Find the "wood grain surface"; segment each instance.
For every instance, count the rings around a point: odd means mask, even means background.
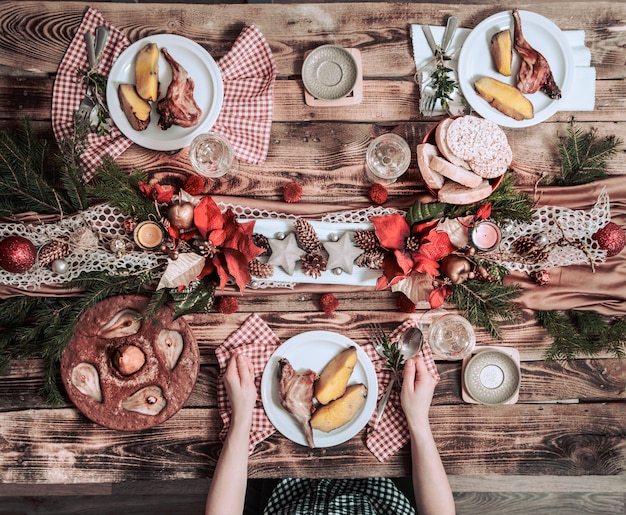
[[[443,23],[450,14],[458,15],[462,26],[472,28],[490,14],[513,7],[532,10],[552,19],[561,29],[583,29],[597,75],[595,111],[559,113],[536,127],[506,131],[513,150],[518,183],[530,185],[543,173],[553,173],[561,167],[555,141],[564,134],[572,117],[585,128],[594,128],[600,136],[626,136],[626,4],[617,2],[573,3],[557,1],[516,3],[488,3],[344,3],[272,5],[250,4],[235,5],[98,3],[98,10],[133,41],[153,33],[178,33],[199,42],[217,59],[228,51],[245,22],[256,23],[268,40],[277,62],[274,121],[268,158],[263,166],[242,165],[234,181],[209,187],[209,192],[280,201],[283,184],[296,179],[304,188],[303,201],[341,204],[367,201],[368,184],[364,176],[364,151],[374,135],[392,130],[404,136],[413,148],[438,119],[420,116],[409,29],[411,23]],[[438,362],[441,377],[431,412],[433,431],[457,496],[466,508],[479,505],[482,512],[528,513],[547,500],[565,506],[582,501],[592,513],[617,513],[624,505],[623,479],[626,472],[626,362],[605,356],[577,359],[570,363],[547,363],[542,357],[552,341],[528,311],[519,323],[503,324],[503,340],[493,340],[484,330],[477,330],[479,344],[516,348],[521,354],[522,385],[518,404],[494,407],[465,404],[461,397],[461,364]],[[276,296],[246,295],[239,297],[239,311],[232,315],[211,313],[186,316],[200,346],[200,376],[190,399],[181,411],[159,427],[128,434],[106,429],[89,421],[68,402],[59,408],[48,407],[37,395],[45,373],[40,359],[16,361],[0,376],[0,496],[23,486],[118,485],[133,481],[195,482],[190,494],[197,495],[211,476],[221,448],[218,434],[222,424],[216,407],[217,364],[214,349],[252,313],[258,313],[282,340],[304,331],[322,329],[340,332],[363,345],[367,340],[367,323],[377,320],[390,330],[409,316],[396,310],[395,295],[388,292],[337,293],[341,306],[333,316],[320,312],[317,294],[291,292]],[[22,117],[31,116],[36,133],[54,145],[50,121],[52,87],[57,67],[89,3],[2,1],[0,9],[0,128],[14,128]],[[381,464],[365,448],[363,432],[339,447],[310,450],[293,443],[277,434],[260,444],[250,460],[250,477],[328,477],[403,476],[409,471],[408,448]],[[305,106],[300,74],[303,53],[325,42],[360,49],[363,58],[364,102],[337,110]],[[147,151],[134,145],[117,160],[126,169],[141,167],[152,173],[192,174],[186,149],[172,153]],[[424,192],[414,160],[407,174],[388,189],[391,196],[407,196]],[[582,494],[555,493],[537,484],[566,485],[569,477]],[[480,489],[493,482],[500,491],[487,510]],[[608,173],[626,176],[626,159],[612,159]],[[588,478],[589,491],[584,489],[580,477]]]

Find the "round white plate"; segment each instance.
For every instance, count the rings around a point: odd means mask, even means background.
[[[188,146],[197,134],[208,132],[215,122],[222,107],[224,92],[222,77],[216,62],[206,50],[194,41],[178,35],[159,34],[144,38],[130,45],[113,64],[108,80],[106,93],[109,110],[113,121],[123,134],[135,143],[147,149],[164,151],[177,150]],[[157,102],[153,102],[150,125],[143,131],[137,131],[133,129],[121,108],[118,96],[118,86],[122,83],[135,83],[135,61],[137,53],[148,43],[156,43],[160,49],[166,47],[171,56],[187,71],[189,76],[194,82],[194,97],[202,112],[198,124],[193,127],[185,128],[175,125],[164,131],[157,126],[159,116],[156,110]],[[159,59],[159,98],[164,97],[172,78],[170,65],[160,52]]]
[[[495,350],[484,350],[474,355],[468,362],[465,368],[464,379],[466,388],[472,398],[479,402],[492,405],[505,403],[513,398],[519,389],[521,379],[518,365],[509,354]]]
[[[292,415],[281,406],[279,396],[278,363],[281,358],[287,358],[296,371],[313,370],[319,375],[328,362],[346,348],[356,346],[358,359],[348,384],[362,383],[368,388],[368,392],[365,404],[353,419],[345,425],[328,433],[313,429],[314,445],[319,448],[334,446],[349,440],[364,428],[376,407],[378,389],[377,378],[373,364],[367,355],[358,344],[343,335],[328,331],[310,331],[295,336],[281,344],[268,361],[263,373],[261,385],[261,395],[264,408],[271,422],[282,435],[300,445],[307,446],[303,431]]]
[[[357,79],[357,65],[352,55],[344,48],[333,45],[323,45],[313,50],[305,59],[302,70],[302,77],[305,88],[316,98],[326,100],[334,100],[344,97],[352,91]]]
[[[458,78],[461,91],[472,108],[480,115],[502,126],[517,128],[535,125],[555,114],[559,107],[560,100],[551,99],[541,91],[527,96],[534,106],[534,117],[529,120],[517,121],[492,107],[475,92],[474,83],[483,76],[489,76],[513,86],[517,85],[517,73],[521,60],[517,52],[513,49],[512,73],[510,77],[503,76],[496,71],[489,49],[489,44],[492,36],[501,30],[510,29],[513,38],[513,20],[511,11],[504,11],[491,16],[483,21],[473,29],[467,37],[460,52],[458,68]],[[556,83],[561,89],[562,99],[567,98],[573,84],[574,60],[571,48],[561,30],[551,20],[532,12],[519,10],[523,34],[528,43],[545,57],[553,74]]]

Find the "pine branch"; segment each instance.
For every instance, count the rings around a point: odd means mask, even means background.
[[[488,203],[492,203],[491,218],[496,221],[501,222],[508,220],[512,220],[524,222],[531,222],[533,218],[533,206],[531,201],[525,193],[516,190],[513,175],[507,172],[502,179],[502,181],[489,197],[480,202],[469,205],[446,205],[445,216],[449,218],[454,218],[476,213],[480,207]]]
[[[106,201],[119,209],[123,213],[130,216],[136,216],[143,221],[151,216],[160,217],[159,213],[155,205],[139,191],[139,182],[147,182],[147,174],[141,170],[134,170],[129,174],[125,173],[113,159],[105,158],[102,165],[99,169],[97,178],[89,185],[88,190],[91,197]]]
[[[624,359],[626,355],[626,319],[622,318],[610,322],[597,313],[585,311],[567,310],[569,311],[536,311],[536,317],[540,325],[545,328],[553,339],[553,344],[546,350],[544,358],[548,361],[572,361],[581,355],[590,357],[597,356],[600,352],[605,351],[619,359]]]
[[[476,280],[470,280],[458,285],[454,285],[450,301],[456,305],[458,309],[464,312],[465,316],[474,326],[486,328],[494,338],[501,338],[498,321],[515,321],[519,319],[520,311],[519,307],[511,301],[520,295],[520,285],[504,285],[497,282],[484,282]]]
[[[607,173],[606,169],[609,160],[617,155],[621,140],[613,136],[598,141],[597,131],[593,129],[585,133],[571,121],[568,127],[566,136],[559,139],[558,148],[562,164],[561,174],[548,180],[548,185],[571,186],[589,183],[605,177]]]

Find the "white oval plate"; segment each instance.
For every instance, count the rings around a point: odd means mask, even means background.
[[[515,128],[528,127],[542,122],[557,112],[560,100],[551,99],[541,91],[527,96],[534,106],[534,117],[529,120],[517,121],[494,108],[477,94],[473,85],[480,77],[489,76],[513,86],[517,84],[517,73],[521,60],[517,52],[513,49],[512,73],[510,77],[503,76],[496,71],[490,54],[489,45],[492,36],[501,30],[510,29],[513,38],[513,20],[511,11],[504,11],[491,16],[480,23],[468,35],[460,52],[458,68],[458,78],[461,91],[472,108],[480,115],[502,126]],[[520,10],[523,35],[530,45],[547,59],[556,83],[561,89],[562,99],[567,98],[573,84],[574,60],[571,48],[561,30],[551,20],[532,12]]]
[[[357,65],[352,55],[344,48],[334,45],[323,45],[313,50],[305,59],[302,70],[302,77],[305,88],[316,98],[326,100],[336,100],[349,94],[353,89],[357,79]]]
[[[135,143],[147,149],[164,151],[177,150],[188,146],[197,134],[208,132],[217,119],[223,104],[224,90],[221,73],[215,61],[205,49],[190,39],[178,35],[158,34],[141,39],[129,46],[113,64],[108,80],[106,94],[108,107],[113,121],[123,134]],[[120,105],[117,91],[120,83],[135,83],[135,61],[137,53],[148,43],[156,43],[160,49],[166,47],[170,54],[187,72],[195,84],[194,97],[202,112],[199,122],[194,127],[186,128],[174,125],[165,131],[158,127],[159,116],[156,110],[157,102],[153,102],[150,125],[143,131],[137,131],[132,128]],[[170,65],[160,52],[159,59],[159,98],[164,97],[172,78]]]
[[[319,448],[334,446],[349,440],[361,431],[371,417],[376,406],[378,390],[377,378],[373,364],[361,347],[350,339],[340,334],[328,331],[309,331],[290,338],[277,348],[266,364],[262,377],[261,388],[262,403],[271,422],[282,435],[300,445],[307,446],[303,431],[292,415],[281,406],[279,396],[278,361],[282,358],[287,358],[296,371],[313,370],[319,375],[327,363],[344,349],[351,346],[357,346],[357,362],[348,384],[364,383],[368,390],[365,404],[353,419],[345,425],[328,433],[313,429],[314,445]]]

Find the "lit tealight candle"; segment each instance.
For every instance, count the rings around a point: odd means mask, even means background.
[[[479,250],[488,251],[495,250],[498,246],[500,242],[501,236],[500,230],[496,224],[487,221],[483,221],[477,224],[476,224],[472,231],[471,236],[473,245]]]
[[[159,247],[163,240],[163,232],[159,224],[151,221],[146,221],[141,223],[135,228],[134,235],[135,242],[142,248],[150,250]]]

